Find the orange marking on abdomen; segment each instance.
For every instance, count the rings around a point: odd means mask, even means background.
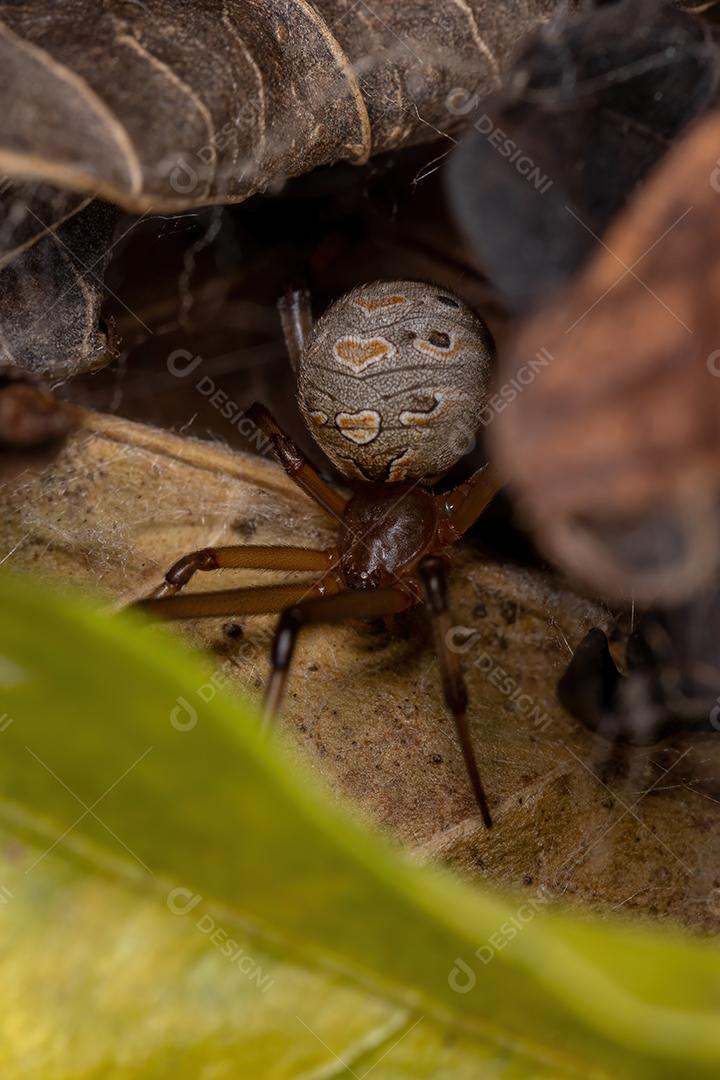
[[[413,343],[417,349],[425,353],[430,354],[439,358],[453,357],[465,347],[471,344],[467,339],[458,339],[452,348],[445,349],[432,345],[429,341],[417,340]]]
[[[380,414],[373,410],[363,410],[356,413],[338,413],[335,418],[336,425],[343,436],[358,445],[365,445],[375,439],[380,432],[381,424]]]
[[[376,300],[356,298],[354,302],[368,313],[385,308],[407,303],[407,298],[402,295],[395,295]]]
[[[426,427],[433,425],[443,415],[446,410],[448,403],[443,395],[435,393],[435,403],[431,409],[427,411],[416,411],[406,410],[400,413],[399,419],[403,426]]]
[[[335,344],[334,353],[337,359],[357,372],[361,371],[366,367],[378,361],[383,357],[392,355],[394,348],[389,342],[382,338],[364,339],[353,337],[340,338]]]

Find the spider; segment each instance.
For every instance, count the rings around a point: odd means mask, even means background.
[[[500,487],[489,464],[446,494],[433,494],[429,487],[465,454],[486,404],[495,354],[489,329],[467,306],[445,289],[419,282],[391,281],[359,286],[335,302],[313,327],[309,295],[303,290],[290,291],[278,304],[288,353],[297,376],[299,409],[316,442],[349,482],[349,498],[332,488],[305,459],[263,406],[255,403],[246,414],[269,437],[278,460],[298,486],[338,522],[338,543],[326,550],[292,546],[212,546],[183,556],[169,569],[162,584],[138,605],[148,613],[169,620],[245,614],[280,613],[271,652],[272,670],[265,693],[264,720],[268,724],[280,707],[299,630],[311,624],[391,617],[423,601],[432,621],[445,701],[453,717],[468,776],[485,826],[491,827],[492,819],[471,741],[467,719],[467,695],[458,654],[449,648],[447,636],[452,624],[448,604],[449,547],[477,520]],[[177,595],[197,572],[237,567],[317,573],[316,581]]]

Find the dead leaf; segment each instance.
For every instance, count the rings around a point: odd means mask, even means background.
[[[545,551],[564,568],[603,593],[647,603],[675,603],[712,579],[717,567],[720,533],[717,498],[720,491],[720,358],[717,317],[720,294],[720,115],[716,112],[697,124],[668,156],[608,233],[603,248],[579,279],[549,308],[524,327],[502,361],[499,386],[519,387],[491,430],[495,453]],[[532,370],[540,349],[545,360]]]
[[[415,611],[394,636],[345,626],[309,629],[301,640],[281,725],[337,793],[349,796],[361,812],[424,858],[441,858],[497,884],[520,886],[605,907],[622,906],[708,928],[720,925],[720,906],[713,901],[718,827],[717,755],[712,739],[634,753],[622,762],[562,712],[554,686],[571,652],[591,625],[609,626],[609,614],[549,576],[490,561],[467,544],[457,549],[453,599],[458,646],[462,647],[471,700],[470,722],[497,818],[489,833],[479,824],[451,723],[442,703],[438,673],[421,611]],[[272,462],[92,413],[83,413],[81,427],[50,466],[34,468],[0,485],[0,560],[15,570],[37,574],[119,606],[146,593],[178,555],[212,542],[327,544],[334,528]],[[171,628],[149,627],[147,633],[177,633],[217,657],[214,679],[196,689],[200,701],[221,685],[256,694],[265,679],[273,617],[237,620],[205,620]],[[192,588],[217,588],[283,577],[231,571],[203,576]]]
[[[8,366],[27,375],[60,381],[100,367],[109,359],[112,346],[100,319],[100,310],[105,294],[103,278],[110,256],[111,240],[117,214],[113,207],[90,198],[32,183],[5,184],[0,187],[0,367]]]
[[[458,123],[446,108],[446,96],[457,86],[482,95],[498,84],[499,74],[518,37],[556,7],[556,0],[513,0],[499,8],[485,0],[458,3],[331,0],[203,0],[190,5],[181,0],[149,5],[127,2],[99,6],[92,0],[69,0],[60,6],[34,0],[21,5],[0,2],[0,89],[15,105],[0,116],[0,169],[11,176],[30,177],[79,192],[98,194],[133,211],[172,209],[215,202],[236,202],[318,165],[343,160],[361,163],[372,153],[430,139]]]

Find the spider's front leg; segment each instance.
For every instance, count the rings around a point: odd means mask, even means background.
[[[447,635],[451,628],[447,589],[448,562],[440,556],[428,555],[419,562],[418,570],[424,586],[428,609],[432,619],[436,648],[440,665],[444,698],[454,720],[468,776],[485,826],[490,829],[493,823],[472,744],[467,719],[467,693],[459,655],[448,648]]]
[[[183,556],[167,571],[164,582],[139,605],[166,618],[178,619],[200,617],[206,614],[226,614],[215,610],[228,600],[189,600],[169,605],[165,602],[182,589],[198,571],[209,571],[226,568],[242,568],[290,571],[319,571],[331,574],[339,559],[337,548],[313,549],[291,546],[234,545],[204,548]],[[256,402],[246,414],[270,438],[274,452],[289,475],[312,499],[335,518],[342,520],[347,500],[322,479],[285,434],[265,407]],[[286,605],[282,604],[261,610],[276,612]],[[250,613],[246,607],[236,613]],[[268,603],[272,603],[269,593],[262,593],[268,596]],[[293,603],[292,595],[285,603]]]
[[[234,545],[218,547],[208,547],[188,554],[179,559],[166,573],[164,582],[151,594],[149,599],[158,599],[173,596],[189,582],[196,572],[230,568],[241,568],[284,571],[330,571],[337,564],[339,556],[336,547],[323,550],[289,546]]]
[[[446,542],[452,543],[466,532],[482,514],[503,485],[494,467],[490,464],[486,464],[475,472],[468,480],[446,493],[436,497],[446,524]]]
[[[270,439],[273,450],[280,463],[293,481],[332,516],[341,521],[347,504],[347,499],[325,482],[280,427],[265,406],[257,402],[247,410],[246,415]]]
[[[136,602],[132,607],[162,620],[169,621],[228,616],[275,614],[310,597],[321,597],[337,590],[338,586],[331,575],[318,581],[238,588],[208,592],[197,592],[159,597],[153,596]]]
[[[412,606],[416,602],[411,595],[398,588],[381,588],[370,590],[348,590],[316,598],[301,600],[283,611],[276,630],[271,653],[272,669],[265,696],[264,723],[269,724],[279,709],[284,695],[288,674],[299,632],[304,626],[323,623],[336,623],[354,619],[364,620],[394,615]]]

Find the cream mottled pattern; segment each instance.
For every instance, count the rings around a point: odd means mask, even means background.
[[[440,476],[458,460],[477,429],[489,390],[493,361],[493,341],[485,324],[463,303],[443,287],[419,282],[387,281],[359,286],[335,302],[317,323],[299,366],[299,404],[313,436],[325,453],[346,476],[376,481],[411,482]]]

